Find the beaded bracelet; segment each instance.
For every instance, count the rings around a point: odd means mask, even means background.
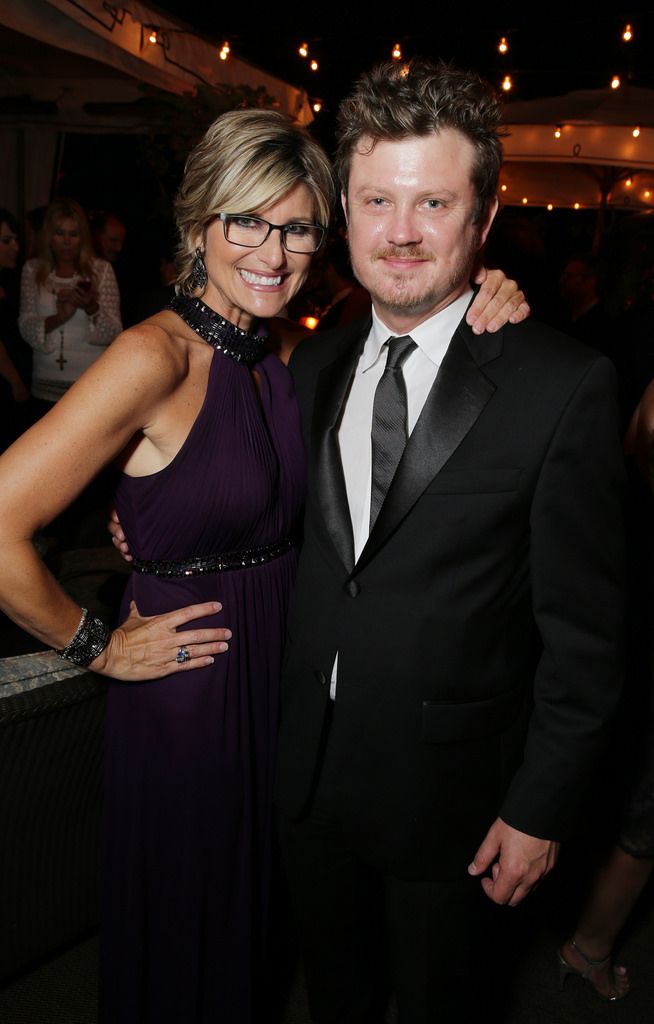
[[[73,636],[67,645],[62,649],[57,649],[56,653],[61,657],[81,667],[87,667],[105,648],[109,641],[111,634],[104,622],[99,618],[91,615],[87,609],[83,608],[79,624]]]

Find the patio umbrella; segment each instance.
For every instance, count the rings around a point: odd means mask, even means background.
[[[623,209],[654,209],[654,91],[626,84],[616,89],[582,90],[555,97],[508,103],[505,110],[505,120],[509,135],[504,141],[505,162],[501,178],[501,195],[504,205],[541,206],[551,208],[597,208],[599,212],[596,233],[598,243],[607,206]]]

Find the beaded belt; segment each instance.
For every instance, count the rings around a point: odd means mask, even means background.
[[[232,552],[210,556],[193,558],[185,561],[158,561],[133,559],[132,566],[135,571],[144,574],[172,577],[189,577],[258,566],[273,560],[292,549],[296,542],[291,538],[286,538],[272,544],[250,549],[240,552]]]

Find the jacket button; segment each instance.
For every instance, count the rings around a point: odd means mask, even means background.
[[[327,684],[327,676],[321,670],[316,670],[315,675],[318,682],[323,686]]]
[[[360,584],[355,580],[351,580],[346,583],[345,588],[346,593],[353,598],[358,596],[361,590]]]

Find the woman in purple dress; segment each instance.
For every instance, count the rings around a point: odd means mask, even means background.
[[[290,375],[268,348],[260,323],[279,314],[300,287],[325,233],[333,189],[327,157],[309,135],[277,112],[253,110],[224,114],[190,156],[176,208],[180,235],[178,293],[169,308],[121,335],[48,414],[0,460],[0,510],[3,533],[0,603],[16,621],[67,658],[109,677],[106,784],[105,894],[102,919],[101,1008],[104,1024],[246,1024],[266,1015],[257,1004],[257,981],[263,953],[271,844],[271,789],[278,706],[278,679],[305,484],[305,461]],[[30,537],[69,504],[103,466],[115,459],[123,472],[115,503],[134,558],[123,624],[112,632],[63,593],[37,556]],[[499,318],[504,323],[520,303],[514,286],[498,273],[474,313],[502,287],[492,312],[509,296]]]

